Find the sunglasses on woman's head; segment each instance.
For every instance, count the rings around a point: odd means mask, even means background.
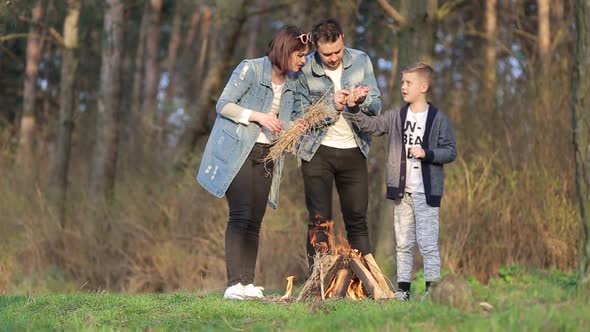
[[[302,34],[296,37],[297,38],[301,41],[301,43],[305,45],[306,44],[311,41],[311,34],[309,33],[304,33],[306,34]]]

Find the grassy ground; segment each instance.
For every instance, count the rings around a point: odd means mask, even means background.
[[[195,330],[207,331],[220,330],[226,331],[237,330],[260,331],[272,330],[291,331],[401,331],[407,330],[510,331],[590,331],[590,303],[576,296],[575,275],[554,271],[529,271],[514,267],[501,269],[500,275],[484,286],[471,281],[474,296],[473,307],[467,310],[460,310],[428,301],[424,302],[418,300],[421,289],[417,286],[415,300],[408,303],[393,301],[327,301],[320,303],[274,303],[262,301],[230,301],[222,299],[221,294],[198,295],[190,293],[132,295],[101,293],[35,296],[17,295],[0,295],[0,330],[14,331],[33,330]],[[484,300],[495,307],[490,311],[485,311],[477,304]]]

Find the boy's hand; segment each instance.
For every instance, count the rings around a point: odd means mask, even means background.
[[[421,147],[415,146],[417,147],[411,147],[410,149],[410,153],[412,156],[412,157],[420,159],[425,157],[425,152]]]
[[[359,86],[352,89],[347,99],[347,105],[350,107],[363,103],[367,96],[369,92],[369,88],[366,86]]]
[[[342,111],[347,102],[348,96],[349,96],[351,92],[349,90],[343,89],[338,91],[334,94],[334,101],[335,109],[338,111]]]

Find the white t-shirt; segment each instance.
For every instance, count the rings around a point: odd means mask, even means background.
[[[355,140],[350,124],[345,120],[343,116],[339,116],[338,120],[333,125],[329,126],[326,136],[322,139],[321,145],[329,146],[330,147],[343,149],[350,148],[354,148],[358,146]],[[341,78],[343,71],[342,62],[339,67],[334,70],[324,69],[326,75],[330,78],[333,83],[334,88],[334,92],[341,90]]]
[[[283,84],[279,85],[271,82],[274,94],[269,114],[274,114],[272,115],[278,116],[279,112],[280,100],[281,100]],[[259,143],[270,144],[272,140],[276,134],[274,134],[264,127],[262,127],[262,130],[255,142]]]
[[[410,148],[416,146],[421,146],[423,141],[428,111],[428,107],[425,111],[419,112],[414,112],[409,108],[404,126],[403,141],[406,153],[406,182],[405,191],[411,193],[424,193],[424,188],[422,174],[421,160],[411,156],[409,152]]]

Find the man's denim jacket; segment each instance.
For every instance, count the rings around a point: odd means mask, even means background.
[[[380,92],[378,88],[370,58],[366,53],[354,49],[346,48],[342,59],[343,69],[341,84],[341,88],[351,88],[360,85],[369,87],[369,93],[365,100],[360,106],[361,111],[369,115],[379,115],[381,108]],[[333,84],[330,78],[326,75],[321,63],[317,50],[307,57],[307,64],[298,75],[297,84],[297,92],[295,96],[295,111],[298,117],[302,117],[304,110],[317,101],[327,92],[328,100],[333,108]],[[325,127],[319,130],[314,131],[315,135],[312,139],[307,139],[299,148],[298,157],[310,162],[319,147],[329,128]],[[366,158],[370,146],[371,136],[359,130],[358,126],[349,122],[351,126],[357,144]]]
[[[272,66],[268,57],[244,60],[237,66],[225,87],[216,105],[217,116],[202,157],[197,177],[197,181],[212,194],[218,197],[222,197],[247,158],[254,146],[255,142],[261,131],[261,126],[255,122],[243,123],[226,113],[222,114],[224,107],[231,103],[234,111],[246,109],[267,113],[270,111],[273,98],[273,91],[271,81],[271,74]],[[295,84],[292,78],[286,77],[280,102],[278,118],[285,126],[291,123],[293,111]],[[279,186],[283,163],[283,157],[274,164],[272,183],[268,202],[270,206],[276,209],[278,204]]]

